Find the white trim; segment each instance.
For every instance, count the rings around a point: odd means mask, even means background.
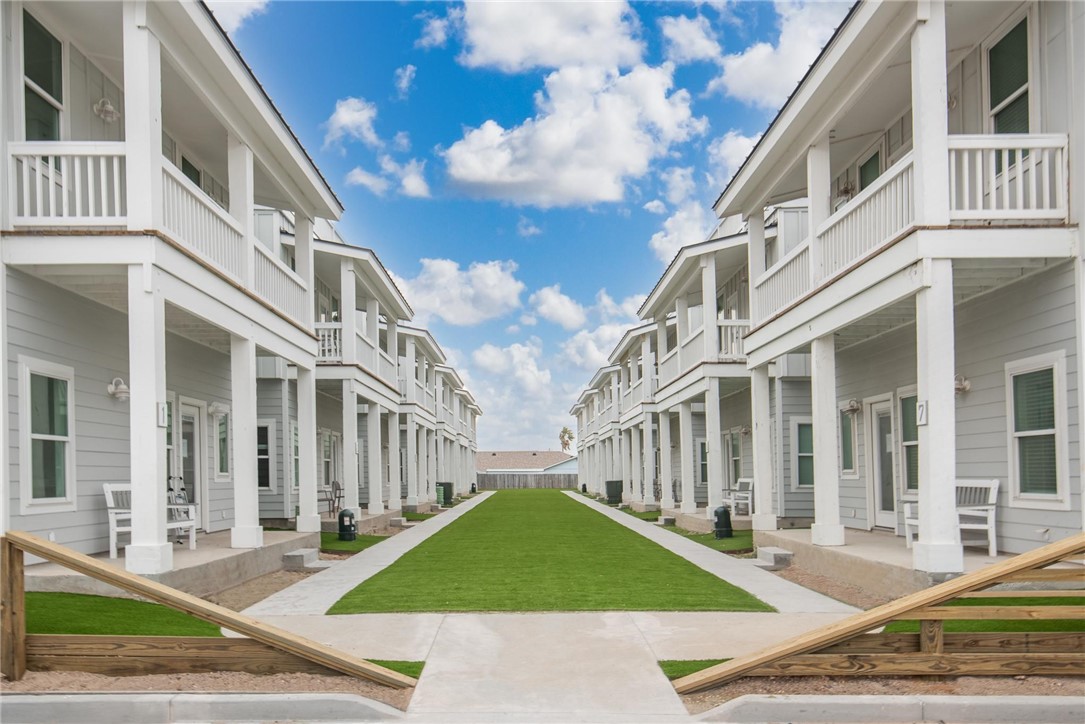
[[[899,464],[895,466],[895,470],[897,489],[900,501],[918,501],[918,490],[912,491],[907,490],[907,459],[905,453],[905,442],[903,436],[903,423],[901,405],[903,398],[910,397],[916,397],[918,403],[918,389],[916,384],[897,388],[893,402],[893,428],[895,436],[895,443],[894,455],[899,460]],[[918,446],[918,437],[912,444]],[[917,485],[922,483],[918,479]]]
[[[294,471],[298,465],[300,448],[300,441],[299,426],[296,419],[290,419],[289,424],[289,439],[287,443],[289,451],[289,469],[286,477],[290,480],[291,491],[295,493],[298,491],[298,474]],[[295,445],[295,438],[297,438],[297,445]]]
[[[728,487],[736,490],[738,480],[748,477],[742,474],[745,461],[742,426],[736,426],[723,431],[723,448],[725,460],[725,482]],[[739,474],[735,477],[734,466],[735,458],[733,454],[733,446],[736,439],[738,443],[738,468]]]
[[[813,491],[816,481],[810,485],[799,485],[799,470],[798,461],[799,457],[798,446],[798,428],[800,424],[804,424],[813,425],[812,416],[792,416],[790,419],[790,463],[791,467],[790,488],[793,491]],[[813,451],[807,455],[813,459],[814,454]]]
[[[229,419],[231,412],[229,407],[225,411],[212,414],[211,439],[213,443],[211,459],[212,463],[212,477],[215,482],[231,482],[233,469],[232,460],[232,425]],[[226,446],[227,450],[226,469],[223,472],[220,457],[219,430],[222,418],[226,418]]]
[[[23,355],[17,357],[19,381],[19,412],[18,427],[19,431],[20,515],[28,515],[73,511],[77,509],[76,449],[75,416],[75,381],[74,368]],[[32,373],[67,382],[67,419],[68,427],[66,436],[31,436],[31,390],[30,381]],[[65,485],[65,495],[61,498],[33,499],[32,452],[32,437],[62,441],[66,442]]]
[[[897,397],[891,392],[863,398],[864,427],[864,441],[865,451],[863,467],[867,482],[865,489],[867,501],[867,531],[877,527],[876,487],[879,482],[874,470],[877,465],[877,444],[874,437],[877,418],[873,407],[887,405],[890,419],[890,427],[893,443],[889,451],[891,460],[894,497],[894,511],[898,512],[901,505],[899,498],[899,475],[900,463],[897,420],[894,410],[897,403]],[[895,522],[894,532],[898,527]]]
[[[1027,19],[1027,46],[1028,77],[1024,92],[1029,93],[1029,133],[1037,132],[1042,126],[1040,117],[1041,105],[1039,101],[1040,80],[1038,76],[1040,65],[1040,52],[1039,21],[1036,2],[1029,2],[1009,15],[980,45],[980,73],[981,111],[985,133],[994,134],[994,114],[990,106],[990,80],[989,53],[992,47],[999,42],[1024,19]],[[1000,110],[1019,96],[1021,91],[1017,91],[1006,98],[997,109]]]
[[[847,400],[842,404],[838,400],[838,428],[841,427],[842,414],[851,418],[852,467],[846,469],[843,464],[843,446],[844,440],[843,429],[839,430],[838,439],[838,473],[841,479],[859,480],[858,449],[859,436],[858,429],[860,412],[849,414],[845,410]]]
[[[1009,501],[1010,507],[1052,510],[1071,510],[1069,478],[1068,436],[1065,350],[1051,352],[1005,363],[1005,383],[1008,456]],[[1055,495],[1021,492],[1018,468],[1018,457],[1013,418],[1013,376],[1049,368],[1053,370],[1055,427],[1054,432],[1055,437],[1056,491]]]
[[[206,427],[208,403],[201,399],[179,395],[177,399],[177,420],[182,418],[181,408],[187,406],[196,410],[194,418],[201,427],[195,431],[194,438],[199,446],[194,452],[194,469],[197,473],[195,503],[197,507],[197,517],[200,529],[209,530],[210,522],[210,482],[214,479],[213,470],[208,467],[213,466],[213,462],[207,452],[207,448],[212,431]],[[183,475],[183,463],[178,446],[178,471]],[[183,431],[178,427],[178,435]]]
[[[257,431],[260,427],[268,427],[267,437],[269,474],[269,486],[264,488],[259,486],[259,444],[257,444],[257,485],[259,493],[268,494],[276,494],[279,488],[278,481],[276,452],[277,442],[276,437],[277,427],[275,418],[258,418],[256,422]]]

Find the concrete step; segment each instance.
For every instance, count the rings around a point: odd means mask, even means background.
[[[319,550],[314,548],[306,548],[292,551],[283,555],[283,566],[285,570],[293,571],[314,570],[322,570],[331,566],[333,561],[323,561],[319,559]]]
[[[661,526],[676,526],[676,518],[673,516],[665,516],[661,515],[657,520],[657,524]]]
[[[793,553],[782,548],[769,546],[762,546],[757,549],[757,559],[753,564],[768,571],[779,570],[789,567],[792,561]]]

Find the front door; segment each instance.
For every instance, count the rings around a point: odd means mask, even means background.
[[[870,438],[872,442],[872,482],[875,516],[874,524],[878,527],[896,528],[895,490],[893,456],[894,445],[893,440],[892,409],[890,401],[871,404],[868,418],[870,426]]]
[[[204,501],[203,477],[205,469],[203,451],[203,415],[199,407],[183,404],[181,410],[180,440],[181,444],[180,457],[180,471],[189,502],[196,505],[196,518],[201,528],[206,529],[207,525]]]

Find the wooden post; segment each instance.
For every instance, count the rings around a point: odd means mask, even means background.
[[[944,650],[944,622],[941,620],[924,620],[920,622],[920,634],[919,638],[920,646],[920,651],[924,653],[934,653],[941,654]]]
[[[23,552],[5,538],[0,543],[0,608],[0,672],[10,681],[20,680],[26,672],[26,632]]]

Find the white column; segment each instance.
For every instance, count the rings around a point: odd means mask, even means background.
[[[911,71],[915,205],[916,223],[922,225],[941,226],[949,224],[948,138],[946,40],[945,7],[941,0],[917,3],[919,17],[911,38]]]
[[[381,407],[376,403],[371,401],[368,405],[367,423],[366,427],[367,437],[367,472],[369,497],[367,511],[370,515],[378,515],[384,513],[384,507],[382,499],[383,477],[381,461]]]
[[[963,558],[956,506],[956,441],[954,373],[955,351],[952,260],[943,259],[928,261],[930,286],[919,291],[916,298],[917,368],[917,405],[926,405],[926,424],[918,425],[919,467],[919,489],[918,494],[919,524],[918,539],[913,548],[913,564],[916,569],[935,573],[957,573],[963,571]],[[921,423],[924,417],[917,415]]]
[[[409,460],[409,464],[413,466],[416,484],[415,495],[417,505],[423,502],[426,496],[427,481],[426,483],[428,465],[426,429],[416,423],[414,438],[415,442],[415,457]]]
[[[712,519],[714,509],[722,504],[724,492],[724,459],[722,445],[722,431],[719,386],[719,377],[708,377],[708,389],[705,395],[706,432],[708,451],[708,467],[707,502],[706,517]]]
[[[610,461],[611,467],[609,480],[623,480],[623,492],[624,490],[624,479],[622,469],[622,448],[621,433],[618,431],[614,431],[610,440]]]
[[[632,497],[632,476],[631,472],[632,464],[632,439],[631,431],[626,430],[619,433],[620,437],[619,449],[622,486],[622,499],[623,503],[628,503]]]
[[[233,453],[232,468],[234,515],[234,525],[231,529],[231,548],[258,548],[263,546],[262,528],[259,521],[259,492],[257,476],[256,385],[256,345],[252,339],[231,334],[231,405],[230,418]]]
[[[406,413],[406,459],[405,472],[407,479],[407,489],[406,506],[417,507],[419,500],[419,462],[418,431],[414,413]]]
[[[630,467],[631,501],[643,501],[642,475],[644,466],[644,458],[642,444],[642,433],[640,425],[636,425],[629,430],[630,442]]]
[[[366,322],[365,337],[372,343],[374,350],[374,354],[376,354],[375,350],[379,349],[379,303],[373,296],[366,299]],[[376,357],[370,360],[363,360],[363,362],[371,366],[374,371],[380,368]]]
[[[340,277],[340,311],[341,331],[340,346],[343,364],[354,364],[358,362],[356,347],[357,343],[357,310],[356,279],[353,259],[343,258],[341,262]]]
[[[775,481],[772,456],[772,437],[768,366],[763,365],[751,370],[752,438],[754,477],[752,526],[754,530],[776,531],[777,519],[772,507],[772,494]]]
[[[813,340],[811,344],[811,377],[815,521],[811,529],[811,539],[814,544],[826,546],[844,545],[844,533],[840,513],[838,462],[838,408],[836,400],[835,336],[831,333]]]
[[[669,411],[660,411],[658,415],[659,425],[660,469],[661,497],[660,506],[664,509],[673,509],[675,505],[672,478],[671,417]]]
[[[702,300],[703,310],[703,329],[704,359],[712,363],[718,359],[720,350],[718,317],[716,269],[714,256],[706,256],[701,259]]]
[[[397,410],[389,410],[387,417],[389,488],[388,510],[400,511],[402,507],[402,486],[400,460],[401,437],[400,435],[399,414]]]
[[[295,266],[297,274],[304,280],[307,286],[306,303],[306,319],[315,320],[314,269],[313,220],[299,208],[295,213]]]
[[[448,482],[447,463],[447,456],[446,441],[443,435],[439,435],[437,441],[437,474],[435,480],[437,482]]]
[[[765,245],[764,222],[764,209],[759,207],[756,211],[750,214],[747,221],[748,233],[748,263],[750,286],[749,300],[751,319],[755,324],[761,320],[761,316],[757,303],[757,294],[752,284],[765,272]]]
[[[675,305],[676,314],[677,346],[680,347],[684,340],[688,339],[689,333],[689,325],[688,302],[685,296],[677,298]]]
[[[418,372],[417,373],[418,363],[415,339],[411,337],[405,337],[405,351],[403,368],[398,371],[399,378],[402,382],[406,402],[422,405],[424,399],[419,397],[417,384]]]
[[[356,515],[360,514],[359,495],[359,455],[357,409],[357,396],[353,389],[353,380],[342,380],[342,397],[343,461],[342,482],[344,490],[344,496],[343,507],[352,510]]]
[[[830,141],[827,133],[810,147],[807,153],[807,176],[809,237],[811,241],[810,252],[810,285],[814,288],[823,277],[822,249],[815,235],[816,231],[829,217],[832,178],[830,164]]]
[[[435,484],[438,478],[438,434],[436,430],[427,430],[428,446],[429,451],[428,460],[427,488],[426,499],[431,502],[436,501]]]
[[[643,478],[644,488],[643,503],[647,506],[655,507],[656,503],[654,488],[656,481],[655,458],[655,445],[651,413],[646,413],[643,425]]]
[[[140,574],[163,573],[173,568],[172,546],[167,540],[166,518],[166,463],[165,428],[159,426],[159,406],[165,404],[166,382],[164,299],[156,287],[156,279],[151,266],[131,265],[128,269],[128,336],[129,352],[130,478],[132,485],[132,523],[131,543],[125,548],[125,566],[128,571]]]
[[[253,152],[237,135],[227,131],[227,172],[229,188],[229,212],[242,231],[243,255],[242,280],[245,285],[251,288],[253,284],[255,263],[254,208],[254,169]]]
[[[299,509],[295,528],[300,532],[320,532],[321,522],[317,496],[317,435],[316,412],[316,378],[315,369],[306,368],[299,365],[297,369],[297,391],[298,447],[299,479],[298,483]]]
[[[124,122],[126,158],[125,168],[127,221],[129,230],[140,231],[158,227],[161,215],[162,191],[161,50],[159,40],[148,26],[146,0],[139,0],[122,4],[123,76],[125,92]]]
[[[679,449],[681,477],[681,487],[682,493],[681,512],[691,514],[696,513],[695,486],[695,467],[696,451],[694,447],[692,424],[692,402],[686,401],[679,404],[679,417],[680,439]]]

